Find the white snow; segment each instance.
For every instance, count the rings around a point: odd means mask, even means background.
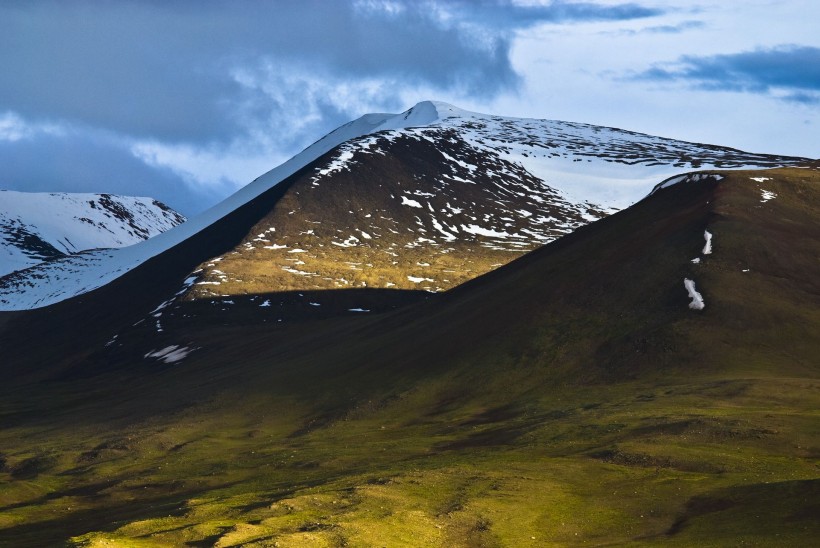
[[[672,186],[682,182],[697,182],[711,178],[717,181],[723,180],[724,176],[718,174],[698,173],[689,173],[669,178],[661,182],[661,183],[655,186],[649,194],[651,195],[658,191],[658,190]],[[747,168],[751,166],[742,166]]]
[[[707,230],[704,231],[705,244],[702,252],[705,256],[712,253],[712,234]]]
[[[695,264],[699,264],[701,261],[702,260],[698,257],[691,260],[691,262]]]
[[[331,241],[331,244],[341,247],[355,247],[360,240],[351,234],[344,242]]]
[[[423,208],[423,206],[417,201],[409,198],[403,195],[402,196],[402,205],[407,205],[411,207],[419,208]]]
[[[197,348],[182,347],[178,345],[172,345],[162,349],[149,352],[143,358],[154,358],[165,363],[174,363],[182,360]]]
[[[271,301],[268,299],[267,298],[264,302],[259,305],[259,307],[270,307],[271,305]]]
[[[370,310],[369,309],[357,308],[353,308],[351,309],[347,309],[351,312],[370,312]]]
[[[288,266],[281,266],[280,268],[285,271],[289,273],[304,276],[313,276],[317,274],[315,273],[307,272],[298,270]]]
[[[40,193],[0,190],[0,276],[38,264],[47,259],[97,248],[116,248],[133,245],[170,229],[184,221],[184,217],[172,210],[164,209],[152,198],[83,193]],[[40,239],[46,246],[53,246],[54,255],[49,255],[15,238],[14,233],[25,233],[29,239]]]
[[[353,157],[353,152],[349,150],[343,150],[340,155],[336,158],[324,169],[317,170],[318,176],[325,176],[341,170],[347,167],[349,162]]]
[[[761,203],[765,203],[768,201],[777,197],[777,194],[773,192],[767,190],[761,189]]]
[[[171,299],[166,300],[148,314],[158,318],[162,313],[161,311],[171,305],[176,299],[178,297],[187,291],[196,281],[198,277],[197,275],[199,271],[193,275],[187,278],[183,283],[182,288],[177,291]]]
[[[454,241],[458,238],[452,233],[445,230],[444,226],[439,222],[437,218],[431,216],[431,219],[433,226],[437,231],[443,235],[446,241]]]
[[[487,229],[474,224],[468,225],[461,225],[461,229],[465,232],[470,234],[502,238],[512,236],[508,233],[503,231],[498,231],[491,229]]]
[[[750,179],[752,180],[760,183],[771,180],[771,178],[767,177],[751,177]]]
[[[706,306],[700,293],[696,291],[695,287],[695,283],[692,279],[684,278],[684,285],[688,293],[688,295],[692,300],[689,305],[689,308],[697,310],[701,310]]]
[[[416,277],[408,275],[407,278],[409,281],[417,284],[426,281],[431,282],[435,281],[433,279],[422,277]]]

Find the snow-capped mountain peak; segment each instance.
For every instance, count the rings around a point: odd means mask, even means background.
[[[186,223],[142,243],[122,249],[97,251],[54,261],[0,279],[0,310],[42,307],[97,288],[221,221],[312,164],[313,177],[320,178],[355,169],[364,154],[391,154],[393,145],[407,150],[408,163],[420,158],[429,166],[426,183],[435,191],[443,178],[465,185],[482,185],[482,193],[502,193],[487,204],[492,210],[482,214],[482,220],[494,225],[483,226],[476,220],[464,219],[465,231],[480,234],[513,234],[507,224],[523,216],[526,220],[518,229],[539,233],[528,244],[541,244],[549,234],[524,225],[549,216],[545,212],[559,202],[587,223],[600,216],[589,211],[608,212],[624,208],[644,197],[657,183],[674,175],[699,169],[751,169],[805,164],[809,159],[748,153],[734,149],[652,136],[619,129],[553,120],[512,118],[469,112],[443,102],[423,101],[401,114],[369,113],[332,131],[289,160],[261,176],[219,204]],[[512,216],[506,214],[503,193],[512,193],[521,198],[529,196],[544,207],[537,211],[534,203],[523,207],[532,217],[519,212]],[[435,207],[434,203],[446,195],[441,194],[428,203],[409,196],[398,205]],[[571,229],[578,225],[556,218],[548,222]],[[440,232],[432,217],[423,230]],[[516,181],[527,181],[528,189],[516,188]],[[336,201],[350,199],[343,190]]]
[[[164,232],[183,222],[185,218],[165,205],[151,198],[84,193],[36,193],[1,190],[0,195],[0,276],[44,262],[87,250],[101,248],[116,248],[132,245]]]

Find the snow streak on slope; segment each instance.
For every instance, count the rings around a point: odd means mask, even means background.
[[[473,150],[493,155],[519,167],[561,194],[568,203],[606,206],[612,210],[624,207],[643,197],[654,182],[679,172],[699,168],[751,168],[798,164],[806,159],[749,154],[737,150],[659,138],[616,129],[564,122],[507,118],[471,113],[443,103],[424,101],[403,114],[370,114],[337,129],[290,160],[261,177],[226,200],[193,220],[141,244],[122,249],[91,252],[42,265],[0,279],[0,309],[23,309],[44,306],[95,289],[200,231],[254,198],[345,141],[367,135],[371,136],[349,144],[359,150],[376,145],[379,140],[410,136],[439,143],[452,131]],[[352,149],[343,147],[325,169],[328,174],[344,169],[353,158]],[[469,172],[473,163],[454,156],[447,160]],[[473,235],[487,229],[498,235],[505,231],[476,224]],[[454,233],[441,223],[442,230],[433,229],[443,236]],[[406,198],[423,205],[418,196]],[[340,244],[352,245],[355,241],[347,239]],[[465,223],[465,232],[470,232],[471,223]],[[323,173],[319,172],[316,180],[319,185]],[[586,220],[594,220],[597,216],[591,215]]]
[[[132,245],[164,232],[185,221],[184,217],[161,203],[150,198],[80,193],[33,193],[9,191],[0,191],[0,276],[49,260],[90,249],[122,247]]]

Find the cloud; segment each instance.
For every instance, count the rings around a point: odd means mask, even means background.
[[[658,25],[646,27],[639,29],[624,29],[613,32],[608,31],[602,34],[628,36],[634,36],[642,34],[679,34],[690,30],[703,28],[706,26],[705,22],[697,20],[688,20],[672,25]]]
[[[632,79],[657,82],[682,82],[702,90],[743,92],[768,95],[782,100],[806,104],[817,104],[820,100],[820,48],[808,46],[786,45],[767,49],[762,49],[746,52],[708,56],[684,56],[674,63],[660,64],[632,77]]]
[[[446,3],[411,1],[361,1],[352,3],[309,0],[262,3],[249,0],[182,2],[62,2],[56,1],[0,4],[0,67],[8,76],[0,87],[0,108],[13,110],[28,118],[45,117],[83,123],[132,135],[172,141],[213,141],[242,130],[233,114],[245,91],[232,75],[239,67],[248,70],[261,63],[304,64],[329,77],[401,79],[404,83],[434,83],[442,89],[461,88],[466,93],[492,95],[515,87],[518,80],[509,60],[511,31],[541,22],[563,22],[639,18],[659,14],[660,10],[631,3],[608,5],[556,1],[543,5],[518,5],[508,1],[457,1]]]
[[[522,81],[509,58],[516,31],[537,25],[645,18],[660,14],[661,10],[634,3],[554,2],[526,5],[511,1],[356,0],[350,3],[324,0],[159,2],[128,0],[113,2],[37,0],[0,4],[0,114],[0,156],[9,157],[11,149],[58,156],[73,146],[89,160],[83,178],[94,179],[91,153],[108,153],[123,162],[125,172],[136,174],[138,161],[146,178],[152,173],[165,185],[179,185],[181,198],[197,191],[210,196],[215,192],[228,193],[349,119],[371,110],[398,111],[429,95],[488,100],[518,90]],[[48,175],[54,185],[85,187],[76,174],[62,179],[54,171]],[[19,179],[22,162],[16,161],[17,171],[0,164],[0,179]],[[48,128],[73,128],[64,139],[77,139],[77,144],[63,143]],[[44,166],[33,166],[32,170],[46,180]],[[101,167],[97,179],[101,182],[109,175]],[[101,159],[99,166],[111,165],[109,159]]]
[[[9,111],[0,115],[0,144],[4,141],[11,142],[35,138],[37,136],[42,134],[55,135],[61,135],[65,132],[58,125],[45,123],[34,123],[28,122],[14,112]]]
[[[650,26],[643,30],[646,32],[664,34],[678,34],[685,31],[695,29],[703,28],[706,24],[702,21],[694,20],[688,20],[674,25],[668,25]]]
[[[170,170],[152,168],[134,156],[123,143],[106,135],[95,135],[63,129],[60,134],[46,133],[33,138],[26,138],[0,143],[0,188],[12,190],[44,192],[63,191],[105,193],[146,196],[162,201],[186,215],[194,214],[211,204],[220,194],[192,188]]]

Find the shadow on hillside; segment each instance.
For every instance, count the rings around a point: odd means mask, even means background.
[[[325,319],[341,316],[354,316],[382,313],[437,297],[432,292],[416,290],[363,288],[289,291],[225,296],[177,302],[158,318],[172,324],[181,318],[198,323],[222,324],[228,321],[233,324],[256,324],[274,322],[286,322]]]

